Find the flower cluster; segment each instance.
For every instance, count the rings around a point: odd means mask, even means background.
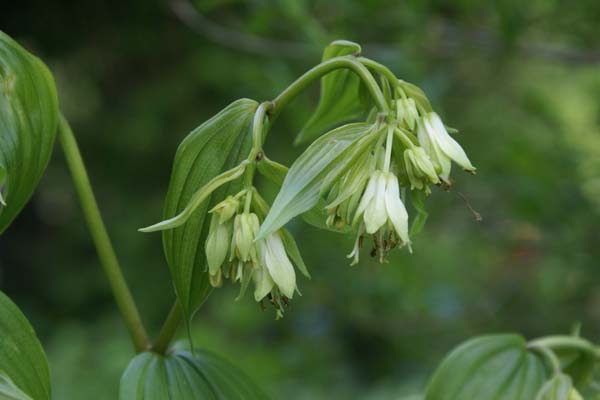
[[[276,309],[279,317],[282,313],[284,308],[297,290],[295,271],[287,251],[288,244],[284,242],[288,233],[280,229],[263,239],[256,240],[266,205],[255,189],[251,188],[243,190],[234,196],[230,196],[219,203],[210,211],[212,215],[205,247],[208,265],[208,273],[210,282],[213,287],[221,287],[224,278],[241,284],[239,299],[244,294],[250,282],[254,281],[254,299],[262,304],[265,297]]]
[[[467,171],[474,172],[475,168],[460,145],[449,133],[438,114],[419,107],[414,99],[404,95],[395,101],[394,114],[386,120],[375,121],[373,128],[378,136],[371,146],[349,163],[349,168],[334,182],[326,193],[327,226],[339,229],[351,226],[358,231],[354,247],[348,257],[353,259],[352,266],[358,262],[360,249],[363,245],[365,235],[371,235],[373,239],[372,257],[378,255],[380,262],[384,262],[388,251],[398,246],[411,248],[409,233],[408,213],[404,204],[405,188],[430,194],[430,184],[438,185],[443,183],[448,188],[451,184],[450,176],[452,160]]]

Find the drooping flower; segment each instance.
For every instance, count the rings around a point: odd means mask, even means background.
[[[401,199],[398,180],[394,173],[377,170],[372,173],[354,217],[354,223],[360,225],[356,242],[352,253],[348,256],[358,262],[358,250],[363,232],[374,235],[375,241],[375,250],[379,250],[380,256],[380,262],[384,260],[387,251],[399,244],[403,246],[408,245],[410,250],[410,240],[408,230],[408,213]]]
[[[428,185],[430,183],[435,184],[439,183],[439,179],[431,160],[422,147],[415,146],[407,149],[404,152],[404,158],[406,170],[412,189],[425,190],[428,194],[430,191]]]
[[[371,173],[375,167],[374,157],[368,153],[365,156],[358,160],[338,182],[333,187],[329,192],[325,208],[328,214],[326,224],[330,227],[338,229],[342,229],[352,224],[353,219],[360,200]]]
[[[272,293],[275,286],[280,293],[288,299],[291,299],[296,289],[296,278],[295,271],[286,251],[279,232],[274,232],[260,242],[261,254],[261,266],[255,280],[256,284],[255,295],[255,301],[261,301],[267,294]]]
[[[471,163],[466,154],[458,142],[449,135],[443,123],[438,115],[434,112],[430,112],[421,117],[418,123],[417,133],[419,142],[433,163],[440,176],[444,181],[448,181],[451,168],[451,160],[460,165],[464,170],[472,172],[476,169]]]
[[[234,282],[239,282],[241,286],[239,298],[244,294],[251,281],[255,284],[254,296],[256,301],[262,303],[265,298],[276,307],[278,317],[281,317],[284,308],[292,297],[296,288],[296,274],[288,253],[288,247],[291,242],[296,250],[294,261],[304,275],[308,275],[291,235],[279,229],[264,239],[256,240],[262,217],[269,209],[255,189],[251,188],[229,197],[215,206],[210,212],[213,214],[205,246],[208,265],[209,282],[215,287],[221,286],[223,277],[227,278]],[[246,196],[245,206],[240,213],[238,198]]]

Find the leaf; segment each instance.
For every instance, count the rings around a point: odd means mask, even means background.
[[[19,389],[12,381],[10,378],[5,375],[0,371],[0,399],[5,400],[32,400],[32,398]]]
[[[276,185],[281,186],[283,182],[288,171],[287,167],[270,159],[263,155],[263,159],[257,163],[257,168],[260,174]]]
[[[436,371],[428,385],[425,400],[455,400],[478,399],[513,400],[533,400],[549,375],[542,360],[538,356],[527,349],[527,343],[521,336],[513,334],[483,336],[469,340],[452,351],[443,361]]]
[[[119,400],[193,400],[197,399],[224,400],[261,400],[268,399],[267,395],[240,370],[216,355],[206,352],[196,352],[195,356],[185,351],[181,351],[165,356],[147,352],[137,355],[130,363],[121,378]]]
[[[7,296],[0,292],[0,399],[13,399],[17,400],[30,399],[41,400],[50,399],[50,376],[45,353],[32,327],[19,309]]]
[[[575,349],[571,348],[562,348],[558,347],[553,349],[560,361],[561,369],[572,378],[575,386],[578,387],[585,387],[592,381],[596,367],[596,360],[593,354]]]
[[[281,188],[274,201],[269,213],[261,226],[257,239],[263,238],[280,228],[292,218],[309,210],[319,202],[321,187],[327,177],[329,181],[333,175],[343,173],[357,155],[368,146],[375,137],[374,133],[367,135],[374,125],[363,123],[353,123],[337,128],[319,138],[305,150],[293,164],[288,172]]]
[[[416,235],[421,232],[427,220],[429,214],[426,210],[425,205],[425,195],[423,191],[419,190],[411,190],[410,193],[411,202],[417,213],[412,222],[410,229],[410,236]]]
[[[181,213],[196,193],[218,175],[240,164],[248,155],[252,143],[252,119],[258,104],[254,100],[242,99],[234,102],[203,124],[194,130],[182,141],[175,156],[170,183],[165,202],[164,219],[169,219]],[[188,320],[211,292],[206,271],[206,259],[204,245],[208,231],[207,211],[229,194],[233,194],[241,190],[241,180],[237,179],[226,184],[212,193],[196,207],[184,224],[174,229],[163,231],[163,246],[177,296]]]
[[[323,198],[319,198],[317,204],[308,211],[302,214],[302,219],[307,223],[319,229],[337,233],[347,233],[351,231],[351,225],[340,228],[334,226],[330,226],[326,224],[326,220],[328,215],[326,209],[327,202]]]
[[[321,92],[319,102],[315,111],[296,138],[295,143],[298,144],[312,140],[337,125],[361,117],[368,109],[370,104],[365,104],[365,91],[360,89],[362,84],[360,79],[353,71],[346,69],[339,69],[325,75],[321,80]],[[322,62],[335,57],[346,56],[360,53],[361,49],[360,45],[349,41],[337,40],[326,47],[323,54]]]
[[[58,122],[58,102],[55,84],[50,72],[41,60],[31,54],[8,36],[0,31],[0,197],[5,206],[0,204],[0,234],[7,228],[28,201],[42,176],[52,153]]]
[[[304,276],[310,279],[310,274],[304,262],[296,242],[294,238],[289,231],[285,229],[281,229],[281,236],[286,252],[289,256],[293,262]]]
[[[237,166],[220,174],[211,180],[194,194],[181,213],[171,218],[145,228],[138,229],[142,232],[152,232],[176,228],[184,224],[199,206],[203,204],[206,199],[217,189],[226,183],[238,178],[244,173],[249,162],[246,159]]]

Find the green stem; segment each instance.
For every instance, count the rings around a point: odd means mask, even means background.
[[[264,140],[264,122],[266,114],[268,111],[273,109],[273,102],[262,102],[258,107],[256,111],[253,119],[252,142],[252,150],[249,157],[249,161],[254,161],[258,153],[262,148]]]
[[[388,113],[389,109],[382,92],[372,75],[366,67],[356,60],[355,56],[344,56],[330,59],[321,63],[309,70],[290,85],[278,96],[272,101],[273,107],[270,114],[272,122],[283,108],[303,90],[314,81],[334,70],[344,68],[349,69],[356,73],[362,80],[370,92],[380,112]]]
[[[64,152],[67,164],[70,170],[75,188],[78,194],[85,218],[106,276],[109,282],[112,292],[129,332],[137,353],[149,348],[149,340],[142,321],[117,259],[100,213],[76,140],[70,127],[65,118],[61,115],[58,132],[59,140]]]
[[[537,352],[544,357],[549,364],[554,374],[560,373],[560,362],[558,358],[554,352],[550,348],[540,345],[531,344],[527,347],[532,350]]]
[[[182,310],[177,301],[175,301],[163,325],[157,338],[152,346],[153,351],[159,354],[164,354],[167,350],[169,345],[176,333],[181,321],[182,317]]]
[[[552,349],[563,348],[572,348],[580,350],[592,355],[598,360],[600,357],[600,348],[599,348],[587,340],[577,337],[571,336],[562,336],[559,335],[555,336],[549,336],[533,340],[527,344],[532,347],[535,346],[544,347]]]
[[[375,70],[385,76],[388,81],[396,88],[398,87],[398,79],[392,71],[386,66],[368,58],[363,57],[359,57],[357,60],[361,63],[368,68]]]

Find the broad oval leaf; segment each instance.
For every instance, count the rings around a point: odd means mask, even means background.
[[[303,152],[290,168],[268,214],[260,228],[258,238],[263,238],[280,228],[292,218],[309,210],[318,203],[323,183],[337,173],[341,174],[352,162],[362,149],[366,148],[375,137],[372,124],[364,123],[354,123],[342,126],[320,137]]]
[[[41,60],[31,54],[7,35],[0,31],[0,233],[6,229],[28,201],[42,176],[52,153],[58,122],[58,102],[55,84],[50,72]]]
[[[358,118],[365,114],[369,107],[368,102],[365,106],[364,92],[361,88],[362,84],[360,79],[353,71],[346,69],[341,69],[326,74],[321,80],[321,90],[319,102],[316,109],[296,138],[296,144],[312,140],[323,133],[339,124]],[[361,47],[356,43],[338,39],[325,48],[322,59],[323,62],[335,57],[361,54]]]
[[[0,292],[0,399],[10,399],[21,400],[30,399],[41,400],[50,399],[50,376],[45,353],[32,327],[19,309],[7,296]]]
[[[239,369],[223,359],[211,353],[198,351],[193,355],[185,350],[164,356],[148,352],[137,355],[129,364],[121,379],[119,400],[194,400],[198,399],[215,400],[259,400],[268,399],[267,395]]]
[[[248,99],[241,99],[232,103],[216,115],[194,130],[184,139],[178,148],[175,158],[169,187],[166,197],[163,218],[168,219],[180,214],[195,193],[217,175],[238,165],[248,156],[252,143],[252,119],[258,105],[256,101]],[[172,277],[176,294],[188,320],[211,292],[206,271],[206,257],[204,248],[208,227],[207,210],[227,195],[241,190],[241,179],[227,183],[207,197],[194,211],[184,224],[174,229],[163,231],[163,246]]]
[[[469,340],[455,349],[445,358],[436,371],[428,385],[425,400],[454,400],[477,399],[513,400],[532,400],[550,376],[543,362],[538,355],[528,350],[526,341],[521,336],[514,334],[502,334],[483,336]]]

